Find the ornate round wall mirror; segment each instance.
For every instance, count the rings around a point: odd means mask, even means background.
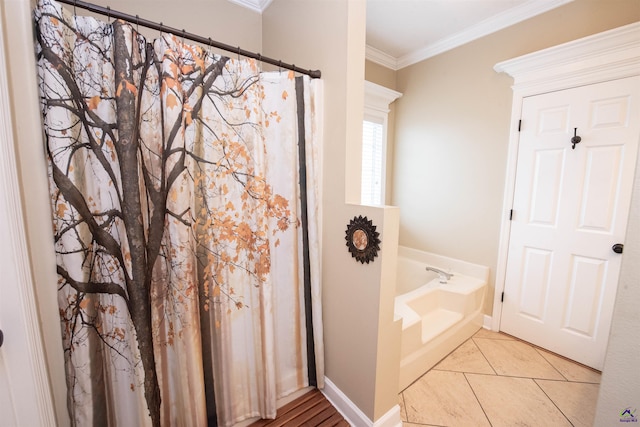
[[[380,243],[379,234],[376,230],[376,226],[371,223],[373,222],[365,217],[359,216],[353,218],[347,226],[345,239],[349,251],[354,258],[362,263],[368,263],[374,260],[380,249]]]

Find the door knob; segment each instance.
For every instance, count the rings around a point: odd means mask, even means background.
[[[623,249],[624,245],[620,243],[619,243],[612,245],[612,249],[615,253],[619,254],[623,253]]]

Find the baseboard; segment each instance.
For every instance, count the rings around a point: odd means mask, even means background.
[[[325,396],[339,412],[340,412],[350,425],[357,427],[372,426],[373,424],[370,419],[342,392],[329,378],[325,377],[324,389],[322,391]]]
[[[372,427],[402,427],[402,422],[401,418],[400,405],[396,405],[392,408],[384,415],[375,422],[373,423]]]
[[[356,427],[401,427],[402,424],[399,405],[396,405],[384,415],[374,423],[332,382],[329,378],[325,377],[325,385],[322,391],[325,396],[332,404],[343,416],[350,425]]]
[[[493,322],[492,316],[486,315],[484,315],[483,322],[483,328],[485,329],[492,330],[492,320]]]

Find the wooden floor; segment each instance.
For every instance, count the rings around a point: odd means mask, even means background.
[[[349,425],[341,415],[324,396],[319,390],[314,389],[279,409],[277,412],[275,420],[259,420],[248,427],[263,427],[267,426],[271,427],[284,426],[327,427],[339,426],[340,427],[348,427]]]

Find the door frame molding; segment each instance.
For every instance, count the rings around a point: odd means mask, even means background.
[[[500,234],[491,329],[498,332],[501,320],[502,306],[501,296],[504,291],[511,224],[509,213],[513,205],[519,138],[519,122],[524,98],[530,96],[618,79],[640,75],[640,21],[631,24],[501,62],[494,66],[495,72],[503,72],[514,78],[512,107],[505,186]]]
[[[2,243],[1,253],[14,268],[5,279],[17,281],[8,285],[15,287],[10,297],[16,297],[14,314],[20,314],[21,328],[10,328],[24,331],[24,347],[21,340],[11,343],[11,336],[7,336],[4,347],[13,346],[1,350],[6,358],[13,363],[27,364],[28,377],[13,378],[9,375],[11,389],[21,391],[20,397],[28,397],[31,414],[29,420],[36,422],[42,426],[56,426],[56,420],[49,376],[47,366],[30,259],[28,249],[21,196],[15,143],[16,137],[13,124],[9,85],[7,76],[9,68],[4,32],[0,26],[0,150],[3,154],[0,158],[0,208],[7,219],[9,239]],[[5,16],[2,8],[0,8],[0,22],[4,22]],[[35,395],[23,396],[27,393],[35,393]],[[23,383],[19,387],[16,383]]]

